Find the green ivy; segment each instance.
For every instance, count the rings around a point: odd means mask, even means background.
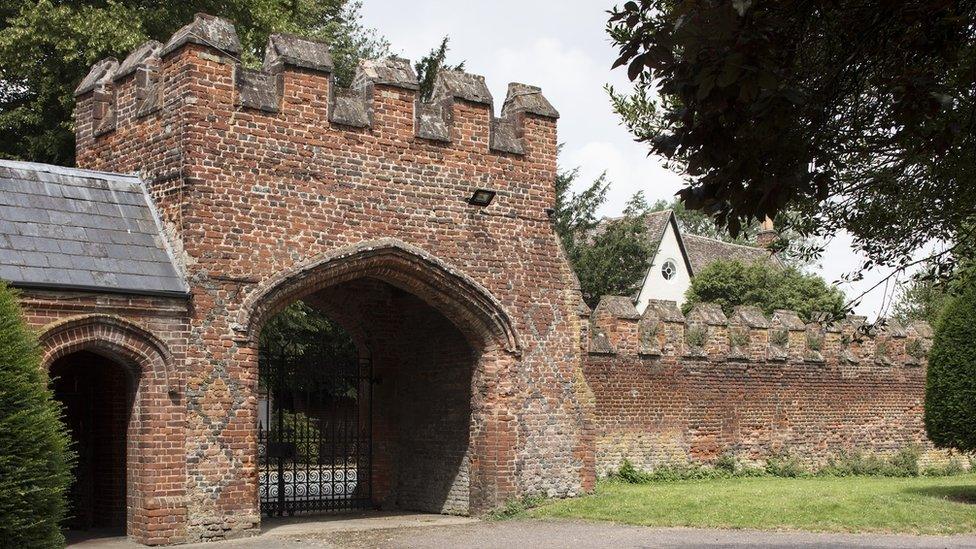
[[[703,348],[707,341],[707,330],[704,326],[692,325],[687,328],[686,335],[686,340],[691,347],[698,348]]]

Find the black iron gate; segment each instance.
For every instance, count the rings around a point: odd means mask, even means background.
[[[296,357],[261,357],[262,387],[259,414],[259,496],[262,513],[269,516],[365,509],[371,501],[371,464],[372,368],[369,359],[336,364],[306,356]]]

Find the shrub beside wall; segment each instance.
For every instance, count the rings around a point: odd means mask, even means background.
[[[60,525],[66,511],[65,493],[71,482],[70,467],[73,458],[69,449],[70,439],[59,417],[61,408],[53,398],[46,373],[41,369],[39,351],[34,338],[24,323],[14,294],[0,281],[0,545],[7,547],[39,548],[64,546]]]
[[[619,469],[607,476],[610,480],[634,484],[662,481],[758,477],[783,477],[787,478],[869,476],[896,477],[947,476],[962,473],[972,469],[972,457],[954,456],[940,466],[921,467],[922,452],[920,447],[912,445],[886,456],[861,452],[843,452],[829,458],[823,467],[812,467],[795,455],[785,454],[768,457],[762,466],[742,462],[732,454],[724,454],[713,464],[679,463],[664,465],[648,470],[638,469],[629,459],[624,459]]]
[[[925,425],[928,436],[936,446],[967,451],[976,450],[976,283],[970,283],[966,289],[946,307],[936,331],[929,359],[925,404]]]

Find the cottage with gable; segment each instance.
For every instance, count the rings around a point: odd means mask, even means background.
[[[767,262],[776,266],[782,266],[780,259],[766,247],[778,239],[771,223],[767,221],[758,235],[756,246],[737,244],[682,232],[672,209],[648,214],[646,218],[646,235],[652,245],[654,252],[644,276],[636,300],[637,311],[643,313],[651,300],[667,300],[676,302],[679,306],[683,304],[693,276],[711,263],[718,260],[737,260],[744,263]]]

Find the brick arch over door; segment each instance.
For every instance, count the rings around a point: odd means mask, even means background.
[[[117,363],[128,371],[133,382],[132,406],[127,432],[127,469],[128,503],[127,534],[136,541],[152,545],[180,540],[185,537],[186,504],[185,499],[185,462],[184,427],[185,407],[181,402],[178,376],[175,370],[174,357],[164,342],[139,325],[113,315],[93,314],[68,318],[49,325],[42,329],[39,340],[42,351],[42,364],[47,370],[59,359],[84,351],[91,352]]]
[[[255,343],[265,322],[277,312],[292,302],[318,290],[365,277],[378,279],[410,292],[440,311],[460,329],[477,349],[497,347],[513,355],[521,354],[522,344],[512,322],[500,302],[475,280],[424,250],[396,239],[385,238],[342,248],[323,255],[268,279],[245,299],[234,329],[245,342]]]
[[[49,325],[43,328],[39,339],[43,352],[42,363],[46,369],[57,359],[79,351],[90,351],[107,356],[130,368],[135,368],[134,375],[138,377],[148,374],[168,393],[179,392],[172,354],[164,342],[144,328],[117,316],[101,314],[93,314],[68,318]]]

